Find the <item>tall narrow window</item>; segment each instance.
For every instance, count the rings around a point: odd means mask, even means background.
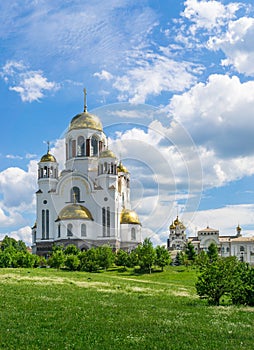
[[[131,230],[131,240],[136,240],[136,231],[134,227],[132,227]]]
[[[83,136],[79,136],[78,139],[77,155],[80,156],[85,156],[85,143],[84,138]]]
[[[92,151],[94,152],[92,152],[93,154],[91,155],[96,156],[98,155],[98,142],[97,138],[93,136],[91,140]]]
[[[62,237],[61,236],[61,225],[59,222],[58,227],[58,238]]]
[[[102,209],[102,221],[103,233],[103,237],[107,236],[106,235],[106,210],[104,206]]]
[[[107,207],[107,236],[110,236],[110,209],[111,208]]]
[[[86,237],[87,235],[86,228],[86,224],[81,224],[81,237]]]
[[[86,156],[90,156],[90,139],[87,139],[86,142]]]
[[[67,227],[67,237],[69,237],[73,236],[73,232],[72,231],[73,227],[72,224],[68,224]]]
[[[72,157],[76,157],[76,140],[72,140]]]
[[[70,159],[69,158],[68,151],[68,144],[66,142],[66,160]]]
[[[46,239],[49,239],[49,211],[47,208],[46,213]]]
[[[45,239],[45,210],[42,210],[42,239]]]
[[[71,194],[69,195],[71,195],[70,202],[80,202],[80,191],[79,187],[74,186],[71,190]]]

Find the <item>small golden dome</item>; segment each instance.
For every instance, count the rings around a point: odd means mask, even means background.
[[[89,210],[83,206],[82,205],[74,204],[70,204],[66,206],[60,211],[57,221],[58,220],[71,220],[75,219],[86,220],[93,220],[92,216]]]
[[[54,156],[49,153],[49,152],[48,150],[47,154],[43,155],[41,158],[40,162],[56,162],[56,160]]]
[[[170,229],[175,229],[176,227],[172,221],[172,224],[170,225]]]
[[[69,127],[69,131],[75,129],[87,129],[87,128],[96,130],[101,131],[103,130],[102,124],[99,118],[96,116],[86,111],[85,112],[78,114],[74,117],[72,119]]]
[[[177,217],[174,221],[174,223],[173,223],[175,227],[178,226],[179,226],[180,229],[186,229],[186,228],[183,224],[179,219],[178,216]]]
[[[99,156],[101,158],[116,158],[116,156],[111,150],[107,149],[107,150],[102,151]]]
[[[122,163],[121,161],[117,167],[117,171],[119,172],[128,173],[129,172],[126,167],[122,164]]]
[[[137,224],[141,225],[139,218],[136,212],[132,210],[128,209],[123,209],[122,213],[121,211],[120,223],[123,224]]]
[[[236,228],[237,231],[241,231],[242,229],[238,223],[238,226]]]

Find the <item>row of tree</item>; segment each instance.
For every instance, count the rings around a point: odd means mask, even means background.
[[[55,245],[53,247],[52,253],[47,262],[45,258],[34,255],[27,251],[27,247],[23,241],[17,241],[14,239],[7,236],[2,241],[0,252],[0,267],[24,267],[26,268],[30,267],[48,266],[56,268],[66,268],[70,270],[76,270],[94,272],[103,269],[107,269],[113,265],[125,267],[138,267],[144,272],[151,272],[153,267],[158,266],[162,271],[165,266],[170,264],[171,261],[169,253],[164,246],[158,246],[154,248],[150,239],[146,238],[143,243],[129,253],[121,249],[114,253],[111,248],[106,245],[84,251],[80,251],[75,245],[68,245],[65,249],[63,246]]]
[[[58,268],[65,267],[71,270],[76,270],[94,272],[103,269],[107,269],[113,265],[125,267],[139,267],[141,271],[151,273],[153,267],[158,266],[163,271],[164,267],[170,264],[171,261],[169,253],[164,246],[158,246],[154,248],[150,239],[146,238],[143,243],[129,253],[121,249],[114,253],[111,248],[106,245],[95,248],[92,248],[81,252],[75,245],[68,245],[65,249],[60,246],[53,246],[53,252],[47,263],[52,267]]]
[[[44,263],[40,257],[36,255],[32,255],[27,249],[25,243],[21,240],[16,241],[16,239],[5,236],[1,244],[0,255],[0,268],[13,267],[15,268],[20,267],[30,268],[34,267],[38,267],[39,265]]]

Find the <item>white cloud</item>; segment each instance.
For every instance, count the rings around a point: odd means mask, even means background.
[[[98,72],[94,73],[94,76],[100,78],[98,79],[103,80],[110,81],[113,77],[113,75],[109,72],[105,70],[100,71],[102,72]]]
[[[27,246],[31,246],[32,241],[31,238],[31,227],[27,226],[24,226],[17,230],[5,233],[0,234],[0,239],[3,239],[6,235],[17,240],[21,240],[25,242]]]
[[[10,84],[9,90],[14,91],[20,94],[21,100],[24,102],[30,102],[37,101],[42,98],[43,98],[46,91],[56,91],[59,87],[57,83],[53,82],[49,82],[46,77],[44,77],[42,71],[35,71],[31,70],[21,62],[12,61],[8,61],[2,68],[1,76],[9,86]]]
[[[222,60],[222,65],[226,66],[231,65],[239,72],[250,76],[254,76],[254,18],[247,17],[243,17],[239,19],[234,21],[230,21],[226,32],[220,35],[211,37],[208,42],[208,48],[213,50],[217,50],[221,49],[226,55],[226,59]]]
[[[187,228],[190,235],[196,235],[197,231],[204,229],[207,225],[213,228],[220,230],[220,235],[236,235],[236,228],[239,223],[242,228],[242,235],[247,236],[254,235],[254,229],[249,230],[248,227],[253,227],[254,223],[254,217],[253,213],[254,207],[252,204],[243,204],[241,205],[229,205],[218,209],[202,210],[195,212],[194,216],[194,220],[190,222],[188,220],[188,212],[185,217],[187,224]],[[189,213],[192,217],[193,217],[193,213]]]
[[[241,5],[240,3],[230,3],[227,5],[223,5],[220,1],[210,0],[200,0],[202,1],[194,0],[188,0],[184,2],[185,8],[181,15],[192,22],[194,22],[190,29],[193,34],[199,29],[204,29],[210,31],[218,30],[222,26],[226,24],[230,19],[234,18],[236,13],[239,9]]]
[[[158,95],[165,91],[182,91],[191,86],[196,80],[195,76],[193,74],[194,65],[187,62],[177,62],[170,58],[158,54],[137,52],[137,57],[134,57],[135,65],[131,66],[126,74],[116,77],[116,81],[113,85],[116,89],[120,91],[120,99],[127,99],[129,96],[129,102],[134,103],[144,103],[150,95]]]

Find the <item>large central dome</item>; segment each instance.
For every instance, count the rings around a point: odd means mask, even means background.
[[[87,112],[88,111],[84,111],[83,113],[78,114],[72,119],[69,127],[69,131],[75,129],[87,129],[87,128],[96,130],[101,131],[103,130],[102,124],[100,120],[97,116]]]

